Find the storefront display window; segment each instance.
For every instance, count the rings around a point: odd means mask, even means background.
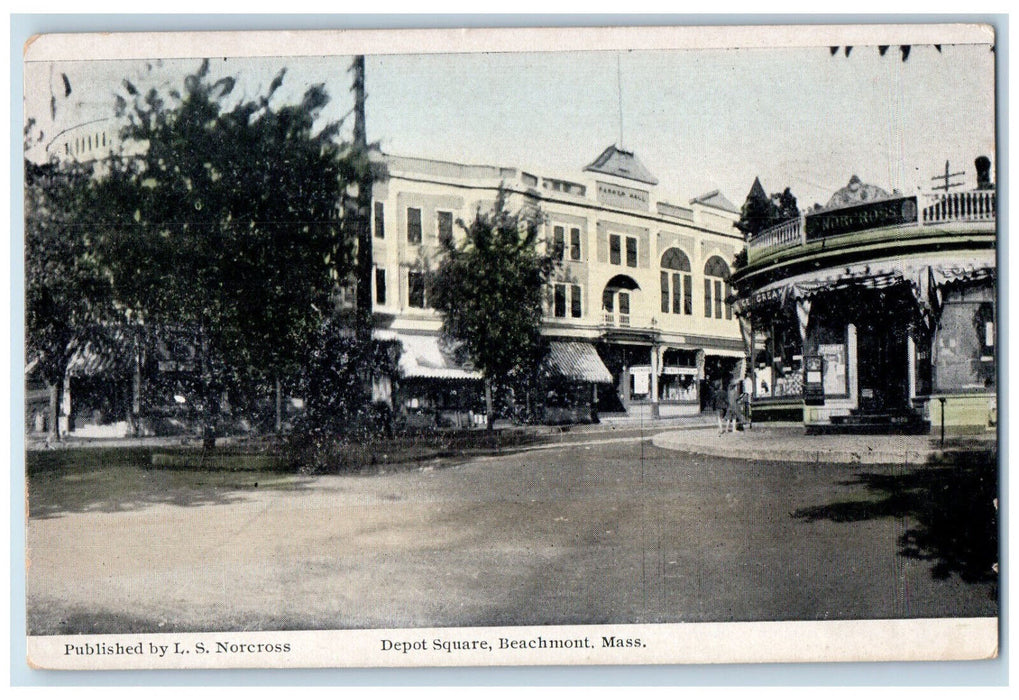
[[[802,352],[798,330],[790,319],[779,316],[769,325],[762,329],[755,329],[754,352],[754,389],[758,398],[802,397]]]
[[[935,345],[934,371],[936,392],[970,391],[995,388],[996,357],[995,351],[994,305],[991,299],[991,290],[970,290],[968,294],[957,292],[946,297],[942,312]]]

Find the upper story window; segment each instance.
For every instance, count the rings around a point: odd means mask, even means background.
[[[565,227],[557,225],[553,227],[553,254],[556,258],[561,259],[565,257]]]
[[[437,226],[440,245],[450,245],[453,241],[453,216],[452,212],[444,211],[439,211],[437,214]]]
[[[374,235],[376,238],[383,239],[385,235],[384,203],[380,201],[376,201],[374,204]]]
[[[569,255],[569,259],[573,261],[579,261],[581,258],[581,229],[576,227],[571,227],[570,232]]]
[[[730,271],[728,265],[719,256],[712,256],[706,263],[704,271],[705,276],[704,285],[704,305],[705,317],[721,319],[724,311],[724,318],[732,320],[732,306],[724,301],[731,293],[731,288],[728,282]]]
[[[407,242],[412,245],[420,245],[422,240],[422,230],[421,209],[417,208],[407,207]]]
[[[630,236],[624,236],[617,234],[610,234],[609,239],[610,259],[610,263],[616,265],[622,265],[624,260],[623,255],[625,249],[625,265],[628,267],[637,267],[638,263],[638,241],[636,237]]]
[[[623,265],[623,250],[625,245],[625,265],[628,267],[637,267],[637,255],[638,245],[637,238],[632,236],[623,236],[619,234],[609,234],[610,264],[619,265]]]
[[[375,292],[375,303],[380,306],[384,306],[386,303],[386,270],[376,266],[374,270]]]
[[[582,290],[580,285],[563,283],[555,283],[553,291],[553,315],[558,318],[564,318],[568,316],[574,318],[580,318],[582,315]]]
[[[581,258],[581,230],[577,227],[570,227],[567,236],[567,227],[560,225],[555,225],[553,228],[552,242],[554,247],[554,253],[559,259],[573,261],[579,261]]]
[[[666,313],[692,315],[693,311],[691,265],[688,257],[678,248],[669,248],[662,257],[661,266],[661,312]]]
[[[408,270],[407,274],[408,284],[408,306],[412,308],[417,308],[422,309],[426,308],[425,283],[423,270]]]

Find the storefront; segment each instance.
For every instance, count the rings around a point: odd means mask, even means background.
[[[753,387],[754,420],[800,418],[810,431],[837,430],[868,432],[927,432],[933,426],[955,432],[984,431],[996,427],[996,317],[995,200],[993,188],[923,197],[886,197],[880,201],[845,206],[837,192],[838,207],[819,211],[762,232],[748,242],[748,264],[734,275],[737,294],[734,306],[742,324]]]

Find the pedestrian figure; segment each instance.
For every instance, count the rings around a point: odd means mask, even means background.
[[[730,381],[725,397],[725,406],[724,411],[720,416],[720,434],[727,432],[735,432],[750,425],[749,412],[750,395],[745,390],[744,382],[735,379]]]

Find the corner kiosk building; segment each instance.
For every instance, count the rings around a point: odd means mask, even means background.
[[[977,186],[971,189],[907,195],[887,192],[853,177],[825,206],[767,229],[747,239],[747,264],[731,276],[737,292],[735,306],[751,358],[755,415],[802,419],[809,432],[927,432],[942,425],[950,432],[976,433],[997,429],[996,372],[996,191],[990,176],[990,159],[976,158]]]

